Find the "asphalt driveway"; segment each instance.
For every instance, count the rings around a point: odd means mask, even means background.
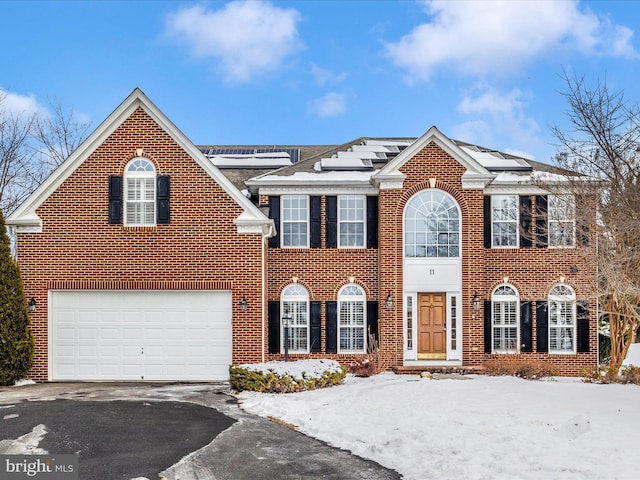
[[[80,453],[80,480],[126,480],[133,479],[202,480],[297,479],[384,480],[401,478],[397,473],[268,420],[248,414],[241,410],[225,384],[127,384],[78,383],[74,384],[44,384],[21,387],[0,387],[0,454],[34,453],[49,454]]]
[[[166,402],[130,401],[91,402],[68,400],[52,400],[20,403],[8,408],[1,408],[0,452],[2,444],[9,446],[10,442],[3,442],[31,433],[31,441],[24,438],[23,445],[28,449],[34,448],[57,454],[79,454],[79,478],[114,480],[142,477],[157,478],[158,473],[170,467],[192,452],[206,445],[236,421],[214,409],[188,403]],[[33,441],[40,436],[40,442]]]

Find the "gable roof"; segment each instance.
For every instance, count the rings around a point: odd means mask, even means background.
[[[372,180],[382,188],[398,188],[405,176],[400,172],[400,168],[415,155],[430,143],[435,143],[463,166],[466,170],[462,177],[463,188],[482,188],[496,176],[464,150],[455,142],[440,132],[436,127],[432,126],[429,130],[390,161],[378,172],[372,176]]]
[[[6,222],[22,231],[39,232],[42,228],[42,222],[35,211],[128,117],[137,109],[141,108],[202,168],[206,171],[213,180],[242,208],[243,212],[234,220],[239,232],[271,234],[274,223],[269,219],[220,172],[204,155],[160,110],[140,89],[136,88],[90,135],[8,218]]]

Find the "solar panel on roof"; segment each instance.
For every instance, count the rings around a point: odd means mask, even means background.
[[[202,151],[204,155],[209,156],[234,155],[240,154],[241,155],[246,155],[262,153],[268,153],[283,152],[288,154],[292,163],[297,163],[300,158],[300,150],[296,148],[285,148],[271,147],[261,148],[240,147],[236,148],[217,148],[203,149]]]

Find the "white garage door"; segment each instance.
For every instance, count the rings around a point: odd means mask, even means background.
[[[49,360],[51,380],[226,380],[232,356],[231,317],[231,292],[223,291],[50,291],[50,335]]]

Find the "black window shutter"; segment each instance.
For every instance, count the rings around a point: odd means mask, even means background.
[[[520,206],[520,247],[527,248],[532,247],[532,206],[531,196],[519,196]]]
[[[157,224],[170,224],[170,176],[157,176],[157,189],[156,193],[157,199]]]
[[[269,237],[268,246],[272,248],[276,248],[280,247],[280,240],[279,233],[281,228],[280,223],[280,196],[269,196],[269,218],[274,220],[275,230],[276,228],[276,233],[273,237]]]
[[[122,224],[122,214],[123,192],[123,176],[109,176],[109,224]]]
[[[588,301],[577,301],[577,352],[590,352],[589,339],[589,305]]]
[[[325,221],[326,235],[326,248],[337,248],[337,196],[326,196],[325,199],[326,217]]]
[[[310,248],[321,248],[321,196],[310,196]]]
[[[280,301],[268,301],[268,352],[274,354],[280,353]]]
[[[321,352],[321,301],[310,301],[310,352],[315,353]]]
[[[536,195],[536,247],[541,248],[546,248],[548,245],[548,232],[547,211],[548,207],[547,196],[543,195]]]
[[[538,300],[536,303],[536,334],[537,338],[536,347],[537,352],[548,352],[548,313],[547,302],[543,300]]]
[[[578,238],[579,246],[585,246],[583,247],[589,246],[590,241],[589,240],[589,226],[587,222],[586,221],[582,221],[579,226],[579,231],[577,232]]]
[[[531,301],[520,301],[521,317],[521,323],[520,327],[521,333],[521,352],[527,353],[528,352],[532,352],[533,348],[532,343],[532,314]]]
[[[484,352],[489,355],[492,351],[492,332],[491,309],[492,302],[486,299],[484,302]]]
[[[367,301],[367,326],[368,334],[371,334],[376,341],[379,341],[378,328],[378,301]],[[368,343],[368,337],[367,340]]]
[[[379,226],[378,215],[378,196],[367,196],[367,213],[367,233],[366,248],[378,248],[378,230]]]
[[[594,212],[589,209],[595,204],[593,197],[582,195],[575,196],[576,236],[576,241],[578,246],[582,246],[584,247],[589,246],[590,241],[589,236],[589,221]],[[581,213],[577,213],[579,209]]]
[[[327,301],[325,305],[326,315],[326,340],[325,353],[337,353],[337,301]]]
[[[486,195],[488,196],[484,196],[483,208],[484,226],[484,248],[491,248],[492,244],[491,218],[491,196]]]

